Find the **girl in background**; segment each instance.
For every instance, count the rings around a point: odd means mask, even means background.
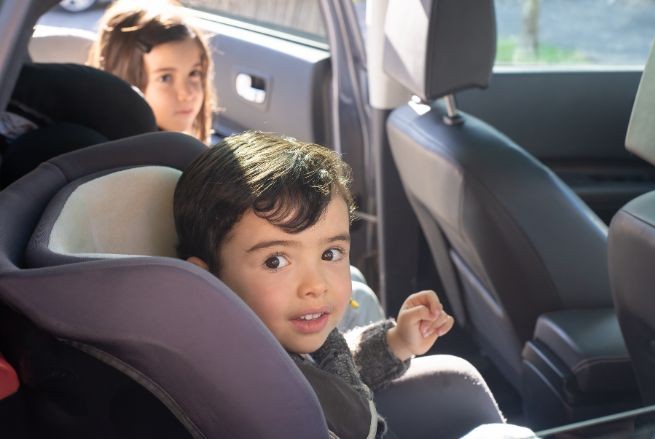
[[[208,47],[201,34],[187,23],[180,8],[169,2],[139,2],[122,0],[110,7],[100,21],[98,38],[90,50],[88,64],[116,75],[140,90],[153,111],[159,128],[163,130],[185,132],[208,144],[211,136],[211,120],[213,108],[213,92],[210,80],[212,76],[212,62]]]

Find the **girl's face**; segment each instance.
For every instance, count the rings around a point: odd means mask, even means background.
[[[197,42],[190,38],[185,40],[165,43],[156,46],[148,53],[144,54],[144,63],[146,71],[147,83],[144,94],[146,100],[153,110],[157,124],[162,130],[184,132],[193,135],[193,124],[202,106],[204,98],[203,80],[204,74],[202,64],[202,52]]]

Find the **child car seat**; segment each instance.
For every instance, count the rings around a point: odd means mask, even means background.
[[[49,158],[86,146],[157,130],[154,114],[142,96],[127,83],[114,75],[94,68],[75,64],[40,64],[36,63],[23,66],[3,118],[14,122],[4,124],[1,138],[6,145],[0,170],[0,188],[4,187]]]
[[[39,222],[44,211],[47,215],[68,204],[61,194],[85,186],[82,182],[116,171],[148,166],[165,167],[171,174],[182,169],[206,147],[188,135],[173,133],[151,133],[78,150],[43,163],[35,170],[0,193],[0,299],[2,306],[0,349],[18,369],[33,429],[30,433],[66,437],[280,437],[327,438],[325,423],[318,401],[304,378],[281,347],[250,309],[214,276],[183,261],[161,257],[104,258],[94,257],[73,264],[52,259],[39,264],[24,257],[31,237],[34,245],[44,239],[47,220]],[[126,192],[139,192],[139,187],[127,187],[113,193],[118,199]],[[76,231],[63,229],[68,239],[75,240]]]

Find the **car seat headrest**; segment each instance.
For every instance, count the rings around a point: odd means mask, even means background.
[[[655,43],[650,52],[649,58],[644,68],[633,107],[629,123],[625,142],[627,150],[642,158],[652,164],[655,164]]]
[[[17,83],[12,94],[8,110],[33,122],[38,126],[61,122],[75,123],[92,129],[103,135],[109,140],[113,140],[157,130],[154,114],[145,99],[125,81],[109,73],[90,67],[76,64],[34,63],[23,66]]]
[[[29,43],[28,50],[32,60],[41,63],[70,63],[85,64],[88,53],[97,35],[91,31],[74,28],[67,28],[41,25],[37,25],[32,36]]]
[[[31,248],[46,246],[49,251],[55,254],[81,258],[108,258],[132,255],[164,256],[175,257],[177,239],[173,217],[173,193],[181,171],[167,167],[157,166],[145,166],[118,171],[87,180],[72,182],[55,197],[46,210],[38,227],[39,233],[33,237]],[[36,252],[36,259],[28,250],[27,257],[29,266],[49,265],[53,263],[52,257],[42,262],[39,258],[44,252]]]
[[[495,13],[493,0],[389,0],[385,25],[385,41],[383,64],[385,72],[412,92],[424,100],[432,100],[467,88],[485,88],[488,84],[494,63],[496,47],[496,34]]]
[[[161,132],[146,134],[90,147],[59,156],[41,165],[35,173],[43,168],[49,169],[58,182],[50,184],[52,194],[40,210],[24,252],[26,265],[30,267],[43,267],[90,260],[120,257],[130,255],[175,256],[176,236],[172,211],[174,189],[182,170],[207,147],[193,137],[178,133]],[[4,190],[20,190],[22,178]]]

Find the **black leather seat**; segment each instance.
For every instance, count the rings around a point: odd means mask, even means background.
[[[612,219],[609,232],[609,262],[611,285],[621,329],[636,372],[639,388],[645,404],[655,404],[655,298],[653,292],[655,249],[655,192],[649,192],[626,204]],[[652,164],[655,164],[655,61],[655,51],[651,48],[651,54],[644,70],[633,109],[626,139],[626,149]]]
[[[486,88],[493,69],[496,39],[493,0],[391,1],[387,13],[395,18],[386,22],[385,71],[417,97],[412,102],[393,111],[386,124],[392,153],[406,193],[426,237],[456,320],[468,327],[486,353],[522,395],[531,426],[553,425],[634,406],[635,384],[629,358],[613,314],[606,259],[606,228],[598,217],[548,168],[498,130],[481,120],[457,110],[453,93],[472,88]],[[612,385],[607,384],[606,370],[612,370]]]

